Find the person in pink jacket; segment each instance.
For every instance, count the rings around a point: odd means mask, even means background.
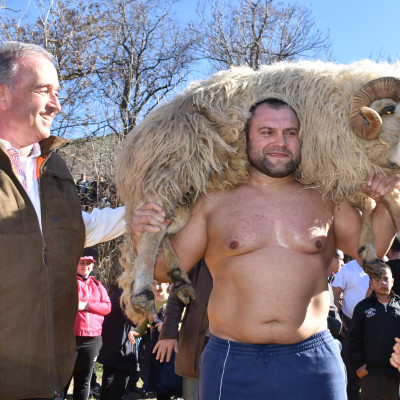
[[[88,400],[90,387],[90,381],[95,361],[102,345],[102,325],[104,320],[104,316],[110,313],[111,309],[111,302],[107,292],[103,285],[90,274],[92,271],[98,255],[98,250],[97,247],[85,248],[77,268],[77,278],[79,303],[77,316],[75,322],[74,329],[76,340],[76,360],[73,375],[74,381],[73,400]]]

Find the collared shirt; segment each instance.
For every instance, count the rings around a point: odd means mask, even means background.
[[[40,198],[39,191],[38,180],[36,176],[36,171],[37,159],[41,154],[40,145],[37,143],[34,144],[31,151],[29,155],[24,157],[19,156],[19,151],[13,148],[9,142],[3,139],[0,139],[1,145],[7,152],[11,149],[18,154],[20,160],[24,171],[22,174],[17,171],[13,160],[10,156],[11,161],[16,172],[16,175],[23,185],[24,186],[37,214],[40,227],[42,230],[41,221],[41,215]],[[25,178],[25,185],[23,182]]]

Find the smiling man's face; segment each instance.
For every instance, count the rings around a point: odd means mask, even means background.
[[[266,104],[260,104],[254,111],[250,121],[248,134],[246,136],[246,148],[250,166],[253,170],[257,170],[268,176],[276,178],[280,178],[292,175],[300,163],[301,157],[301,147],[299,137],[299,123],[296,115],[293,110],[288,107],[273,108]]]
[[[6,126],[3,125],[2,131],[5,132],[6,137],[2,137],[9,141],[13,147],[20,149],[29,146],[46,138],[49,137],[52,123],[55,116],[61,108],[58,100],[59,84],[57,73],[55,68],[51,61],[43,56],[37,55],[32,55],[18,61],[19,67],[14,82],[14,86],[6,88],[7,95]]]

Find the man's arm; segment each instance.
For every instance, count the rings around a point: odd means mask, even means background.
[[[164,320],[158,341],[153,350],[153,354],[156,353],[156,359],[162,363],[164,361],[169,362],[173,351],[178,352],[179,325],[185,305],[179,298],[172,289],[167,301],[164,314]],[[191,279],[190,273],[188,278]]]
[[[86,234],[85,243],[85,247],[89,247],[99,243],[113,239],[125,233],[126,231],[126,223],[124,218],[125,214],[125,206],[115,208],[115,209],[108,207],[101,209],[96,208],[90,213],[82,211],[82,216],[84,221]]]
[[[174,250],[184,270],[189,271],[205,254],[208,242],[207,227],[207,218],[212,205],[211,201],[207,198],[203,197],[197,201],[192,210],[188,221],[184,228],[174,236],[171,239]],[[156,203],[147,203],[141,207],[135,212],[132,222],[131,229],[134,246],[137,252],[137,246],[143,232],[157,232],[167,227],[169,223],[161,206]],[[159,250],[156,262],[154,275],[157,280],[162,281],[169,281],[166,272],[166,263],[163,252]]]
[[[367,178],[367,186],[363,191],[377,202],[376,206],[372,214],[372,221],[375,238],[375,245],[378,258],[382,258],[387,252],[390,247],[396,232],[396,228],[388,210],[379,199],[383,196],[388,193],[396,187],[400,180],[394,175],[376,175]],[[359,211],[355,209],[347,202],[344,202],[335,207],[334,216],[334,228],[336,243],[336,247],[341,249],[345,253],[361,261],[358,252],[359,240],[361,232],[361,215]]]
[[[390,361],[390,362],[393,367],[398,369],[400,373],[400,339],[396,337],[395,340],[396,342],[393,348],[394,351],[391,356]]]

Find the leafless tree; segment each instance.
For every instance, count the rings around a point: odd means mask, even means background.
[[[26,10],[17,16],[6,13],[0,13],[0,39],[34,42],[41,45],[55,55],[62,87],[61,98],[63,109],[53,128],[53,133],[59,136],[77,137],[99,135],[113,133],[126,135],[144,115],[152,109],[172,91],[185,80],[191,57],[186,35],[172,16],[171,10],[157,0],[102,0],[89,2],[82,0],[72,3],[68,0],[36,0],[36,18],[28,17]]]
[[[163,6],[164,2],[157,0],[138,1],[134,0],[108,0],[108,8],[109,18],[107,22],[107,29],[108,35],[104,37],[103,46],[108,49],[102,58],[102,71],[107,71],[98,74],[102,98],[108,101],[110,113],[115,113],[106,120],[116,122],[110,123],[109,128],[116,133],[121,132],[125,135],[135,126],[139,118],[151,110],[172,91],[186,79],[188,68],[192,59],[188,41],[185,32],[171,16],[171,10]]]
[[[210,2],[204,2],[198,5],[197,11],[202,23],[191,22],[190,29],[198,40],[194,41],[197,55],[210,62],[212,70],[226,69],[232,66],[246,65],[256,70],[263,64],[271,64],[278,61],[313,57],[325,54],[329,48],[328,33],[324,35],[315,26],[310,10],[303,6],[295,5],[287,5],[271,0],[241,0],[223,3],[216,0]]]

